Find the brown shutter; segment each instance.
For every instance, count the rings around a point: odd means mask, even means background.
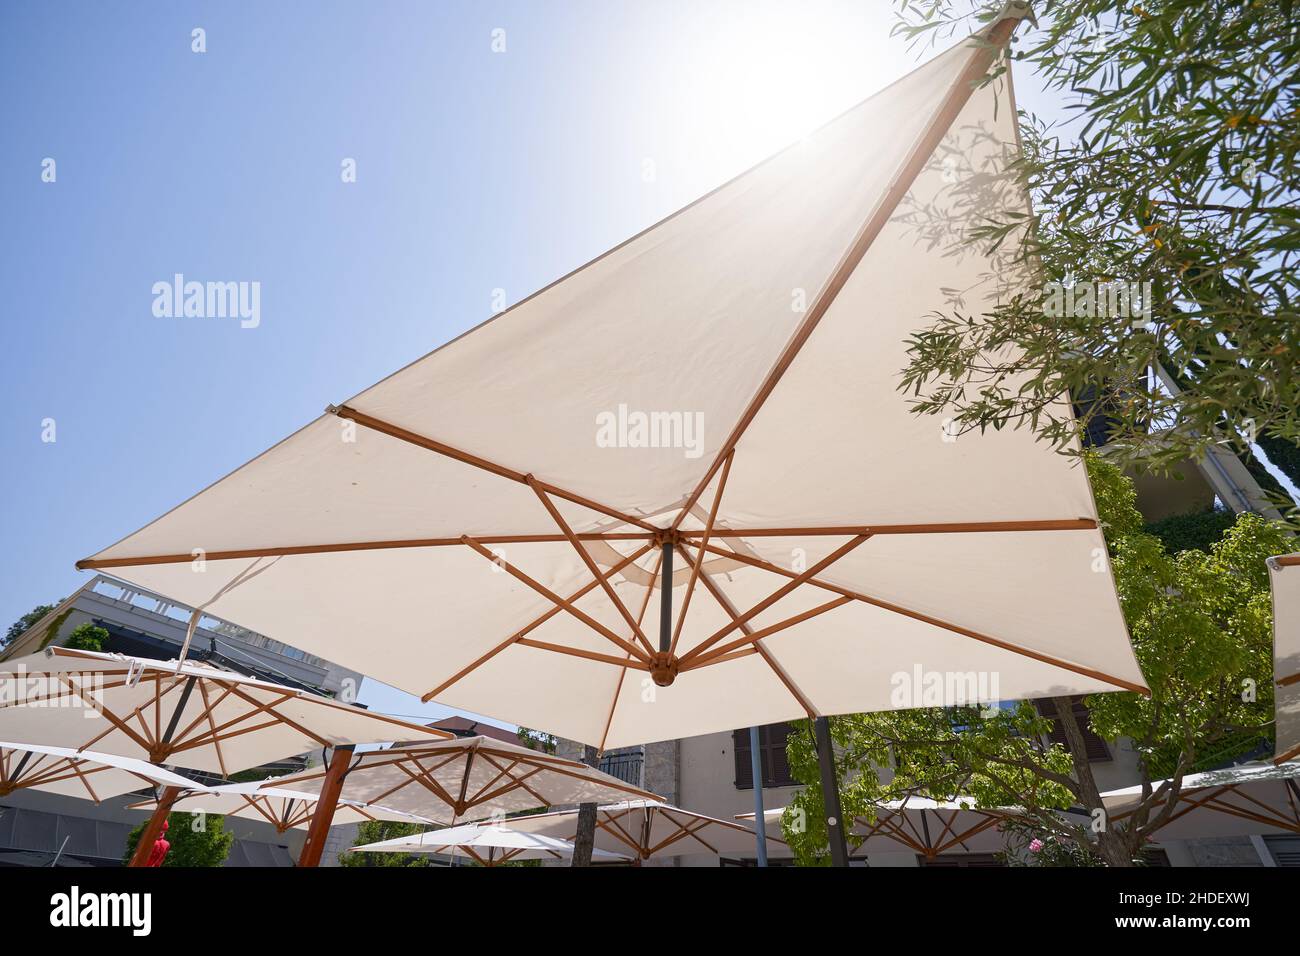
[[[735,763],[735,787],[740,790],[753,789],[752,768],[749,729],[733,730],[733,751]]]
[[[782,787],[796,785],[791,774],[787,754],[787,739],[793,729],[787,721],[775,724],[766,726],[761,730],[766,737],[764,749],[765,762],[764,767],[764,787]]]
[[[1089,762],[1108,761],[1112,759],[1107,743],[1091,729],[1090,714],[1082,696],[1071,698],[1073,713],[1080,727],[1085,743],[1086,757]],[[1063,730],[1057,725],[1055,705],[1051,699],[1042,699],[1035,702],[1040,714],[1052,720],[1053,729],[1049,736],[1050,741],[1068,749],[1066,738]]]

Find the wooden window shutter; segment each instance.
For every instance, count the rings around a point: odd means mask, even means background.
[[[1108,761],[1112,759],[1107,743],[1091,729],[1090,714],[1082,696],[1071,697],[1073,714],[1080,727],[1085,743],[1086,756],[1089,762]],[[1035,702],[1040,714],[1053,720],[1053,729],[1049,736],[1050,741],[1064,747],[1068,747],[1064,731],[1057,725],[1055,703],[1050,699],[1040,699]]]
[[[735,763],[735,788],[741,790],[753,789],[752,768],[749,729],[733,730],[733,752]]]

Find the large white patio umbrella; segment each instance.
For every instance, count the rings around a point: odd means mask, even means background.
[[[736,853],[753,853],[757,837],[751,827],[685,810],[662,802],[641,800],[597,807],[595,846],[613,853],[629,855],[638,860],[697,855],[722,855]],[[565,810],[516,818],[509,821],[509,827],[525,832],[572,840],[577,830],[578,810]],[[765,848],[770,854],[788,851],[783,839],[768,836]]]
[[[1294,761],[1281,765],[1245,765],[1185,776],[1170,819],[1155,832],[1156,840],[1283,833],[1300,834],[1300,762]],[[1102,793],[1102,801],[1111,824],[1130,818],[1142,803],[1142,787],[1137,786]],[[1151,804],[1149,819],[1154,817],[1169,801],[1171,792],[1159,793],[1168,781],[1153,783],[1153,793],[1160,794]]]
[[[199,787],[197,783],[165,768],[129,757],[43,745],[0,742],[0,798],[18,790],[29,789],[91,800],[98,803],[108,798],[152,787]]]
[[[853,847],[850,857],[868,856],[872,853],[913,852],[929,859],[951,852],[996,852],[1006,848],[1006,840],[1000,825],[1017,815],[1016,808],[977,809],[975,799],[961,796],[943,801],[913,795],[881,804],[874,820],[863,817],[855,818],[849,825],[849,840]],[[776,808],[765,812],[769,833],[774,828],[780,832],[784,808]],[[737,815],[736,819],[753,821],[753,813]]]
[[[1276,753],[1275,762],[1281,764],[1300,756],[1300,553],[1271,558],[1268,562],[1273,600]]]
[[[383,806],[448,825],[550,806],[628,798],[650,798],[654,795],[583,764],[483,736],[477,736],[388,748],[347,755],[339,798],[362,807]],[[321,767],[274,779],[262,786],[317,795],[328,782],[328,768]]]
[[[983,311],[1036,280],[961,237],[996,213],[1028,209],[1024,186],[1006,171],[1019,149],[1010,75],[979,85],[1025,8],[1019,3],[987,32],[950,49],[811,135],[567,276],[342,404],[140,530],[82,562],[348,665],[419,696],[607,748],[807,717],[920,705],[899,697],[896,676],[921,670],[994,676],[1002,699],[1146,689],[1125,629],[1084,469],[1018,429],[953,436],[938,421],[915,416],[897,388],[909,336],[935,310]],[[402,612],[416,603],[438,607],[437,621]]]
[[[471,859],[485,866],[497,866],[507,862],[522,860],[561,860],[572,856],[574,848],[572,843],[546,835],[522,832],[507,825],[469,824],[456,827],[440,829],[349,848],[351,852],[420,853]],[[607,862],[625,861],[629,857],[596,848],[592,850],[592,859]]]
[[[210,814],[256,820],[270,824],[279,833],[308,826],[312,820],[319,795],[275,788],[259,782],[245,782],[183,792],[172,804],[171,811]],[[418,824],[433,824],[431,820],[381,806],[364,806],[340,800],[335,809],[331,824],[335,826],[381,820]],[[152,811],[157,810],[158,800],[147,800],[129,805],[126,809]]]

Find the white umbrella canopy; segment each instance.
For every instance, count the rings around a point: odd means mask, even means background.
[[[1185,776],[1170,820],[1156,831],[1155,840],[1285,833],[1300,834],[1300,762],[1295,761],[1280,765],[1246,765]],[[1136,786],[1102,793],[1102,800],[1111,824],[1131,817],[1142,800],[1141,786]],[[1155,802],[1150,811],[1149,819],[1155,816],[1168,800],[1167,795]],[[1156,792],[1166,781],[1153,783]]]
[[[351,852],[421,853],[474,859],[487,867],[517,860],[562,860],[572,856],[574,848],[572,843],[546,835],[522,832],[505,825],[469,824],[352,847]],[[627,860],[628,856],[593,848],[592,860],[607,862]]]
[[[968,41],[945,52],[808,137],[609,252],[337,407],[136,533],[81,562],[285,640],[420,696],[607,748],[804,717],[920,705],[898,694],[896,677],[919,669],[996,676],[987,696],[1012,698],[1145,689],[1123,622],[1084,469],[1018,429],[952,437],[936,419],[916,417],[897,388],[909,334],[936,310],[984,311],[1026,279],[961,237],[999,210],[1028,208],[1024,190],[1005,170],[1018,147],[1009,75],[972,91],[994,55],[987,43]],[[413,600],[437,602],[438,622],[395,613],[374,629],[374,609],[407,607]]]
[[[881,803],[874,821],[859,817],[848,828],[853,857],[860,857],[875,852],[913,852],[931,858],[946,853],[993,852],[1005,849],[1006,841],[999,826],[1020,812],[1017,808],[977,809],[975,799],[959,796],[945,802],[917,796]],[[764,811],[768,829],[780,831],[785,807]],[[738,819],[753,821],[754,813],[736,815]]]
[[[662,802],[642,800],[598,807],[596,820],[595,847],[614,853],[629,855],[641,860],[693,855],[754,854],[756,847],[756,834],[751,827],[685,810]],[[566,810],[511,819],[510,826],[517,830],[571,840],[577,831],[578,810]],[[783,855],[789,852],[783,840],[768,836],[767,841],[768,854]]]
[[[264,783],[246,782],[190,791],[182,794],[171,805],[171,811],[210,814],[250,819],[270,823],[280,834],[295,828],[305,828],[311,821],[318,796],[297,791],[278,789]],[[339,800],[330,824],[334,826],[380,820],[429,825],[435,821],[381,806],[367,807]],[[130,805],[128,809],[150,811],[157,810],[157,800],[148,800]]]
[[[141,760],[110,754],[35,744],[0,742],[0,798],[17,790],[28,789],[91,800],[97,803],[107,798],[141,790],[151,786],[175,786],[191,788],[200,786],[192,780],[166,769]]]
[[[1268,561],[1273,601],[1276,751],[1275,762],[1281,764],[1300,756],[1300,553],[1272,558]]]
[[[583,764],[483,736],[477,736],[411,745],[403,745],[355,754],[343,779],[341,799],[366,807],[380,805],[446,824],[571,803],[595,803],[624,798],[651,798],[655,796]],[[267,784],[281,790],[319,794],[324,783],[327,768],[321,767],[282,777]]]
[[[328,746],[401,740],[440,740],[450,735],[303,691],[191,662],[166,662],[50,646],[44,653],[14,659],[0,664],[0,737],[23,743],[51,744],[79,750],[91,750],[229,776],[241,770]]]

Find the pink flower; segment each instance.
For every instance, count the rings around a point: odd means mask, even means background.
[[[1041,852],[1044,847],[1044,844],[1042,840],[1036,838],[1030,842],[1029,847],[1030,852],[1035,853]]]

